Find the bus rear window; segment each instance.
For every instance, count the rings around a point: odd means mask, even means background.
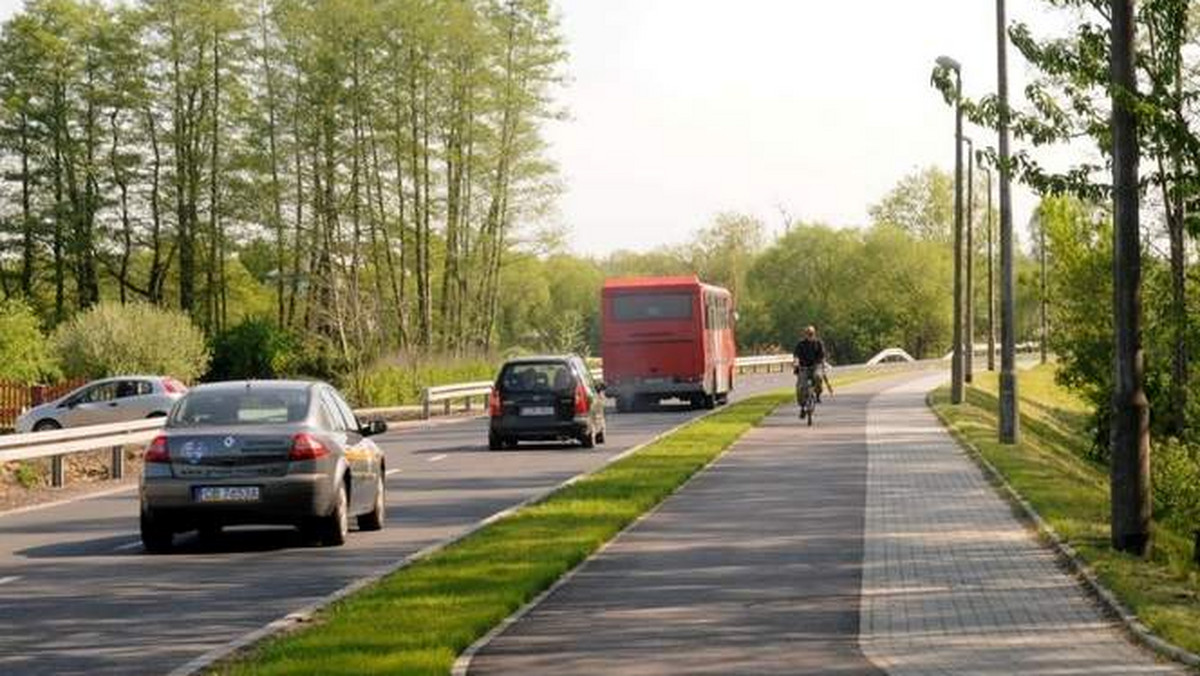
[[[647,321],[688,319],[692,317],[693,307],[693,297],[689,294],[676,293],[678,294],[651,294],[619,295],[613,297],[613,316],[616,321]]]

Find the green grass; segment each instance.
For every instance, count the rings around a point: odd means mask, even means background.
[[[316,627],[271,640],[235,662],[219,667],[217,673],[269,675],[284,674],[446,674],[460,652],[591,554],[631,522],[665,498],[790,396],[784,392],[742,401],[697,422],[468,537],[397,573],[321,613]]]
[[[1192,543],[1189,533],[1177,533],[1157,525],[1151,554],[1143,560],[1112,550],[1109,539],[1110,509],[1107,468],[1083,459],[1088,441],[1086,428],[1087,404],[1054,382],[1054,367],[1046,366],[1019,374],[1022,441],[1017,447],[1003,446],[997,442],[997,384],[995,374],[977,374],[975,386],[968,389],[965,405],[951,406],[947,387],[933,393],[933,407],[954,433],[986,458],[1067,543],[1071,544],[1107,586],[1160,637],[1194,652],[1200,652],[1200,571],[1191,563]]]

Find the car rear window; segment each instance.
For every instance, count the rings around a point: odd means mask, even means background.
[[[559,391],[571,391],[576,387],[577,381],[569,365],[565,362],[530,362],[532,363],[509,364],[502,371],[500,381],[502,390],[508,392]]]
[[[305,420],[309,407],[309,391],[305,389],[274,389],[248,388],[244,390],[225,389],[206,391],[202,390],[192,391],[183,398],[173,412],[169,423],[171,427],[213,426],[296,423]]]
[[[688,319],[692,317],[693,307],[693,297],[686,293],[676,293],[674,294],[645,294],[619,295],[613,297],[613,318],[618,321],[647,321]]]

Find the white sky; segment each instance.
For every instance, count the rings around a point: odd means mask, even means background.
[[[963,64],[964,92],[971,97],[996,89],[995,0],[557,0],[571,56],[571,83],[562,96],[572,118],[547,130],[567,191],[560,204],[563,223],[570,228],[572,248],[585,253],[604,253],[620,248],[642,249],[683,240],[719,210],[754,213],[775,229],[781,225],[780,207],[797,219],[848,227],[867,223],[867,209],[912,168],[933,164],[953,168],[953,114],[928,82],[935,57],[948,53]],[[1048,17],[1042,0],[1009,0],[1009,20],[1025,20],[1037,30],[1061,24],[1061,16]],[[1009,45],[1010,98],[1020,104],[1027,65]],[[1014,224],[1023,229],[1036,202],[1028,191],[1014,187]],[[968,129],[979,147],[997,143],[994,133]]]
[[[548,126],[552,157],[559,163],[565,188],[557,218],[568,228],[570,245],[578,252],[600,254],[622,248],[643,249],[684,240],[718,211],[735,210],[755,214],[774,229],[782,225],[781,208],[796,219],[849,227],[866,224],[868,207],[912,169],[932,164],[953,167],[953,114],[928,82],[933,61],[941,53],[963,62],[965,94],[976,97],[996,88],[994,0],[556,0],[571,55],[568,72],[572,80],[560,96],[571,117]],[[1009,18],[1044,28],[1062,21],[1047,17],[1044,0],[1009,0]],[[1010,87],[1014,104],[1019,104],[1027,67],[1010,45]],[[1035,203],[1031,194],[1019,186],[1014,189],[1014,222],[1023,229]],[[0,0],[0,21],[21,7],[21,0]],[[994,134],[969,129],[979,146],[996,144]]]

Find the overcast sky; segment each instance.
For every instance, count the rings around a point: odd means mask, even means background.
[[[986,0],[557,0],[570,53],[572,81],[562,95],[572,118],[547,130],[566,186],[560,213],[576,250],[593,253],[679,242],[721,209],[754,213],[775,229],[782,223],[780,208],[796,219],[849,227],[866,223],[868,207],[912,169],[933,164],[953,168],[953,115],[929,83],[933,59],[949,53],[963,63],[965,93],[973,97],[996,89],[995,2]],[[1049,14],[1040,0],[1009,0],[1009,19],[1023,20],[1042,30],[1052,30],[1064,20]],[[1026,79],[1026,64],[1010,45],[1010,89],[1018,98]],[[1015,191],[1014,222],[1023,227],[1036,203],[1027,191]],[[973,130],[977,145],[996,145],[995,133]]]
[[[929,84],[932,62],[938,54],[950,54],[963,63],[965,92],[971,97],[995,90],[995,0],[556,0],[570,53],[569,82],[560,97],[571,118],[547,128],[553,158],[559,163],[565,189],[556,218],[567,230],[573,250],[597,255],[621,248],[642,249],[682,241],[720,210],[753,213],[776,230],[782,223],[781,209],[795,219],[845,226],[864,225],[868,207],[912,169],[934,164],[950,169],[953,163],[953,114]],[[1063,20],[1046,15],[1043,0],[1009,0],[1009,17],[1049,31]],[[1026,65],[1010,46],[1010,89],[1018,98],[1026,78]],[[1035,203],[1031,195],[1019,187],[1015,192],[1014,221],[1022,229]],[[19,0],[0,0],[0,18],[7,18],[22,4]],[[995,134],[973,130],[978,145],[995,145]]]

